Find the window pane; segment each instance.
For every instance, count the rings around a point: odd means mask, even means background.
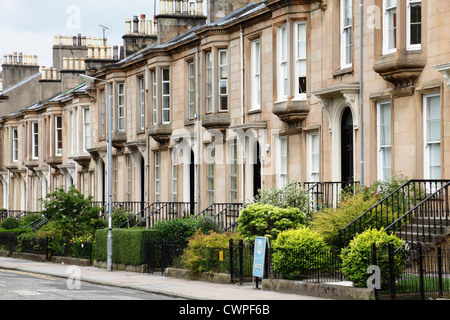
[[[163,77],[163,81],[168,81],[170,80],[169,75],[169,69],[163,69],[162,72]]]
[[[414,45],[415,44],[420,44],[421,42],[421,4],[419,3],[417,4],[411,4],[410,11],[410,44]]]

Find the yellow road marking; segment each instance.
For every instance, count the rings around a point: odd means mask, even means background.
[[[0,269],[0,272],[14,273],[17,274],[26,275],[42,279],[51,280],[55,280],[54,278],[50,278],[49,276],[37,274],[30,273],[21,271],[11,270]]]

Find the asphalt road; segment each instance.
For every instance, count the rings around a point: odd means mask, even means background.
[[[169,297],[150,293],[127,289],[97,285],[76,281],[76,279],[68,280],[56,277],[35,274],[19,271],[0,269],[0,301],[13,300],[175,300]]]

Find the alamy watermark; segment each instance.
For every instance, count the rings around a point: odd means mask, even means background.
[[[66,20],[66,25],[69,30],[77,30],[81,29],[81,9],[79,6],[75,5],[71,5],[67,7],[66,12],[68,16]]]
[[[69,266],[66,271],[66,274],[70,274],[66,281],[66,285],[69,290],[80,290],[81,288],[81,268],[77,266]]]

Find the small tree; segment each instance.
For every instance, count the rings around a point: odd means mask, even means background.
[[[62,188],[55,190],[55,192],[48,194],[43,201],[44,209],[42,212],[47,219],[53,222],[58,229],[62,230],[62,236],[68,239],[87,234],[94,234],[98,228],[104,227],[104,221],[99,217],[100,207],[91,205],[92,197],[88,197],[86,198],[72,185],[67,192]]]

